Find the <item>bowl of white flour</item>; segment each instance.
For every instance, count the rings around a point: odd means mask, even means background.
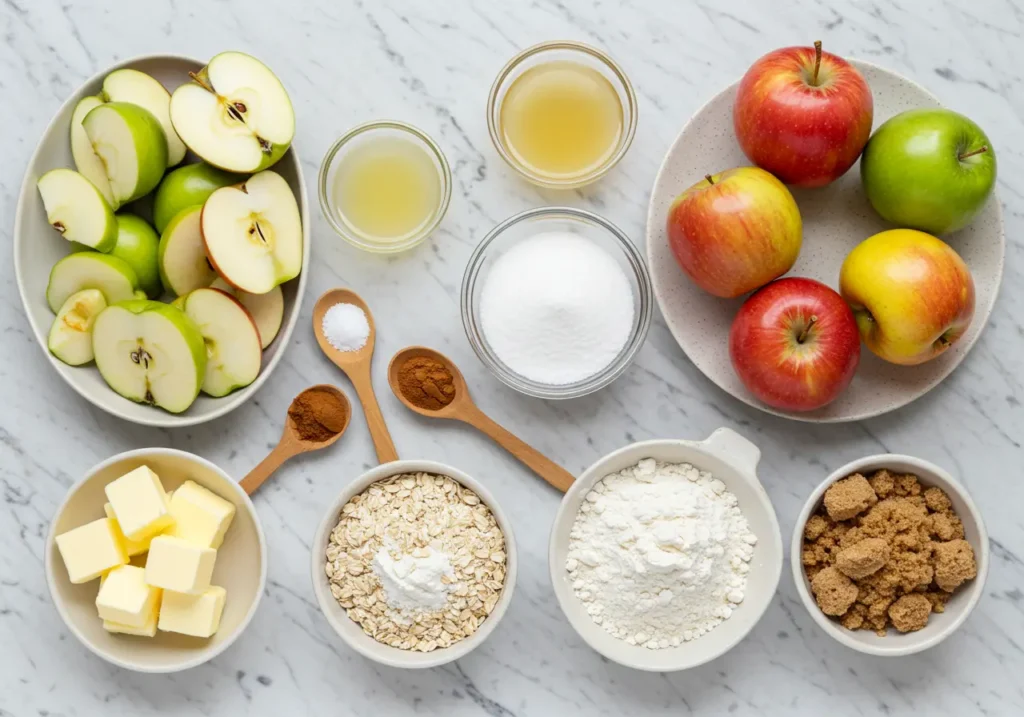
[[[728,428],[719,428],[705,441],[659,440],[636,443],[609,454],[587,469],[567,492],[556,516],[549,544],[549,568],[556,597],[566,617],[585,642],[607,658],[628,667],[652,671],[676,671],[695,667],[722,655],[742,640],[762,617],[776,591],[783,564],[781,534],[772,503],[755,473],[761,451],[752,443]]]

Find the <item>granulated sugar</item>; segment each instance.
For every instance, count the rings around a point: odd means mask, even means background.
[[[323,331],[329,343],[336,349],[340,351],[356,351],[366,345],[370,331],[369,323],[363,310],[358,306],[347,303],[338,303],[333,305],[325,312],[322,322]]]
[[[591,240],[568,232],[551,232],[536,235],[517,244],[497,259],[485,278],[481,294],[481,326],[486,339],[499,359],[515,372],[532,381],[555,385],[575,383],[598,373],[614,361],[629,339],[634,321],[634,299],[629,279],[614,257]]]

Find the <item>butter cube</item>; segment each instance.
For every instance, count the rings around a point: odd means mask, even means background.
[[[99,615],[104,621],[135,628],[143,628],[160,602],[161,590],[145,583],[145,569],[130,565],[123,565],[109,572],[103,581],[96,599],[96,604]]]
[[[119,539],[123,544],[129,557],[142,554],[148,551],[151,537],[148,537],[141,541],[133,541],[124,536],[119,524],[116,520],[111,504],[109,502],[104,504],[104,511],[108,518],[114,521],[114,526],[115,532]]]
[[[159,603],[157,603],[154,610],[149,614],[144,625],[140,627],[135,627],[109,621],[105,620],[102,622],[103,628],[109,632],[150,637],[154,637],[157,631]]]
[[[174,632],[204,638],[212,636],[218,629],[226,598],[226,591],[223,587],[211,586],[201,594],[191,595],[169,591],[164,592],[160,608],[158,626],[161,631]]]
[[[57,536],[55,541],[69,574],[70,582],[77,584],[84,583],[99,577],[108,570],[125,564],[128,560],[128,556],[116,530],[116,524],[107,517],[86,524]]]
[[[145,569],[145,580],[149,585],[181,593],[200,594],[209,588],[216,557],[216,550],[196,545],[180,538],[164,535],[160,535],[152,539]]]
[[[170,511],[175,521],[174,525],[167,531],[168,535],[178,537],[204,547],[219,548],[236,512],[235,505],[193,481],[188,480],[178,488],[170,501]]]
[[[144,465],[111,482],[105,488],[106,495],[122,531],[127,538],[134,541],[140,541],[160,533],[173,525],[173,518],[170,514],[167,496],[157,474]]]

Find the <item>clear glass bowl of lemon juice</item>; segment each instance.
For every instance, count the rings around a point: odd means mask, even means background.
[[[396,253],[410,249],[425,240],[438,226],[446,213],[451,197],[451,171],[442,150],[426,133],[411,125],[399,121],[381,120],[360,125],[350,130],[335,142],[324,157],[319,174],[319,199],[323,213],[334,230],[344,239],[358,248],[377,253]]]

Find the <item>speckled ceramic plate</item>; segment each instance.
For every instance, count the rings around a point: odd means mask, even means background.
[[[962,256],[972,272],[976,289],[976,314],[967,332],[955,345],[933,361],[911,368],[885,363],[864,347],[858,372],[848,389],[836,401],[816,411],[801,413],[778,411],[758,401],[734,374],[728,354],[728,335],[732,320],[743,299],[718,299],[700,289],[680,270],[667,243],[665,226],[668,209],[676,196],[706,174],[749,164],[733,134],[732,107],[738,82],[715,96],[692,117],[671,147],[656,178],[650,202],[647,225],[647,255],[655,295],[669,329],[691,361],[718,386],[740,400],[774,414],[811,422],[838,422],[865,419],[902,407],[932,389],[962,361],[987,323],[996,298],[1003,271],[1005,247],[1001,206],[995,194],[968,228],[944,238]],[[803,218],[804,238],[801,254],[789,275],[815,278],[837,289],[839,270],[846,254],[864,238],[892,227],[875,214],[861,188],[858,163],[844,177],[823,189],[793,191]],[[938,100],[921,86],[890,71],[868,63],[854,61],[871,88],[874,99],[874,127],[906,109],[939,106]]]

